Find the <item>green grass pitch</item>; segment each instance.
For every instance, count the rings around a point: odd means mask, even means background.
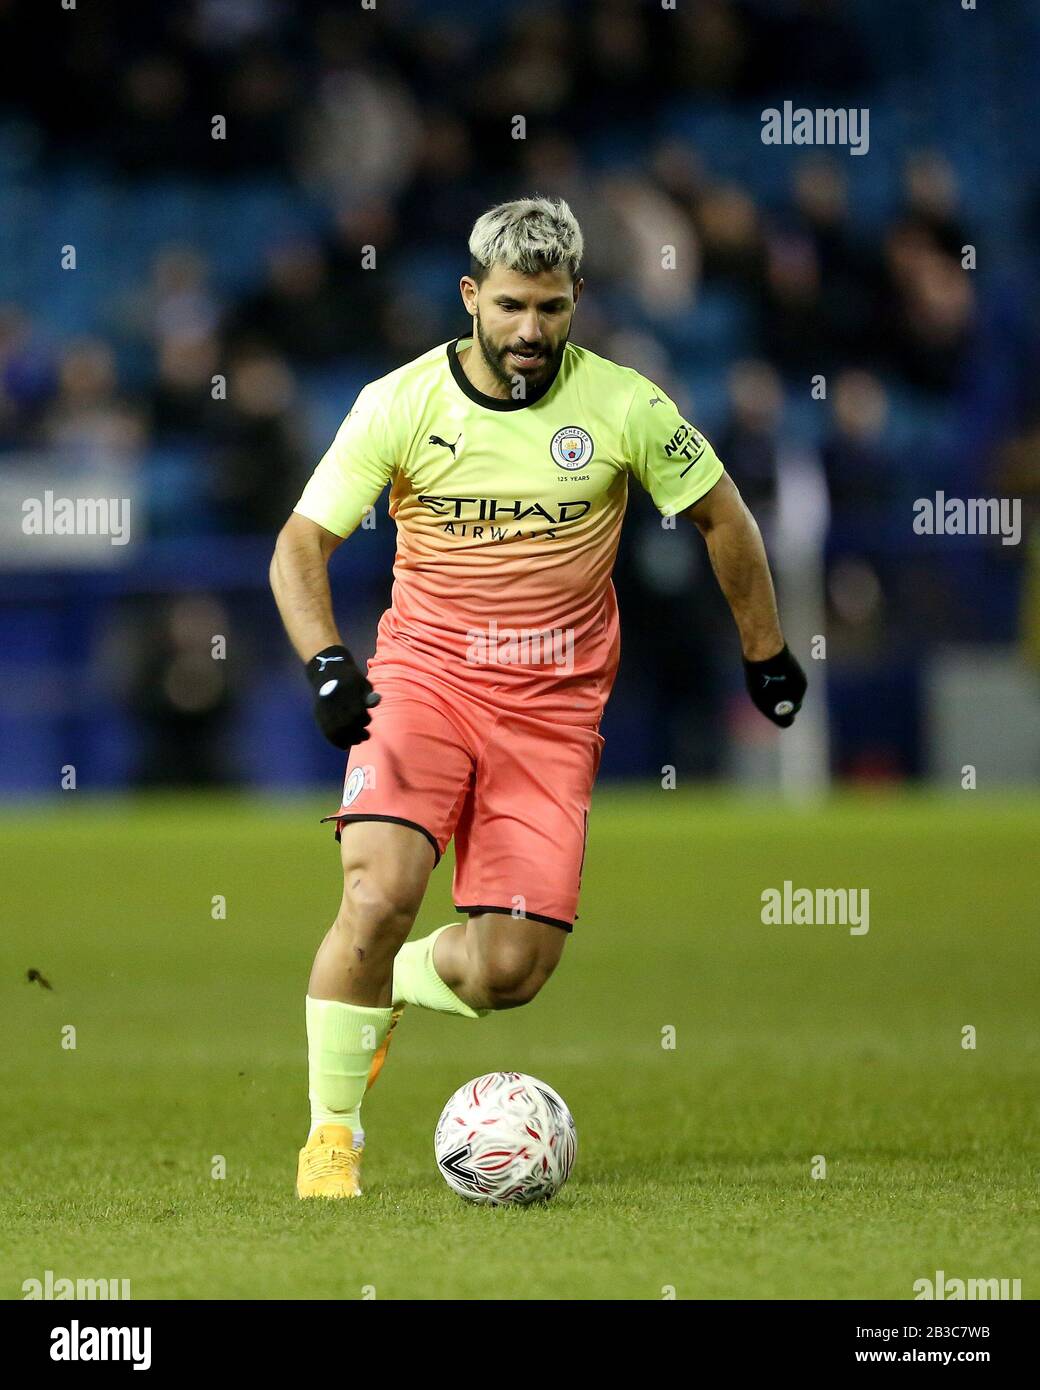
[[[306,1130],[303,1001],[311,955],[338,902],[338,858],[318,800],[268,802],[217,796],[93,803],[80,793],[0,819],[3,907],[0,1027],[4,1159],[0,1213],[0,1295],[17,1300],[29,1277],[130,1278],[133,1298],[613,1298],[909,1298],[922,1276],[1021,1278],[1023,1299],[1040,1292],[1037,1177],[1039,1076],[1038,802],[886,795],[797,812],[721,794],[602,789],[593,805],[581,917],[558,971],[533,1005],[473,1022],[408,1010],[380,1082],[366,1102],[366,1197],[355,1203],[298,1203],[293,1194],[296,1152]],[[432,1131],[443,1102],[462,1081],[493,1068],[528,1070],[560,1090],[575,1114],[580,1144],[574,1175],[555,1202],[539,1209],[471,1209],[448,1191],[432,1164]],[[763,926],[759,894],[788,880],[797,886],[870,888],[870,933],[858,937],[839,926]],[[415,934],[452,920],[449,863],[437,869]],[[227,898],[226,921],[210,916],[216,894]],[[978,1030],[975,1050],[961,1046],[965,1026]],[[54,989],[26,981],[28,969],[40,970]],[[810,1176],[815,1155],[826,1158],[826,1178]],[[60,1045],[67,1024],[76,1027],[75,1050]],[[226,1159],[226,1179],[211,1177],[215,1155]]]

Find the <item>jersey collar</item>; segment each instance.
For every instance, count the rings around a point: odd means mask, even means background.
[[[500,411],[514,411],[533,405],[545,397],[552,388],[556,381],[562,366],[562,356],[555,373],[544,386],[522,398],[517,399],[496,397],[485,394],[476,388],[466,374],[458,357],[457,349],[460,342],[473,340],[460,337],[448,343],[447,352],[450,370],[457,385],[470,400],[488,409]]]

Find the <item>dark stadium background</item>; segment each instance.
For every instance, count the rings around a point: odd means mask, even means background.
[[[565,195],[586,231],[586,288],[573,339],[658,380],[707,433],[770,535],[786,458],[808,459],[830,496],[817,631],[827,634],[825,737],[837,776],[868,781],[939,775],[995,726],[1012,752],[992,755],[995,781],[1036,780],[1040,572],[1030,518],[1040,486],[1040,354],[1036,332],[1040,259],[1040,10],[1035,5],[805,0],[681,1],[676,14],[649,3],[379,3],[374,13],[355,5],[215,0],[136,6],[95,1],[47,17],[46,66],[13,62],[0,96],[0,494],[0,786],[6,794],[57,791],[60,767],[74,762],[80,788],[227,782],[276,788],[336,781],[338,764],[311,725],[306,687],[281,632],[265,579],[272,539],[361,384],[466,328],[456,289],[472,219],[494,201],[533,192]],[[663,531],[647,499],[634,491],[616,576],[623,616],[623,667],[606,721],[605,774],[758,778],[774,735],[742,698],[737,643],[694,530]],[[86,553],[18,537],[21,499],[71,479],[84,493],[133,497],[133,543]],[[367,654],[389,587],[394,535],[382,501],[376,529],[355,534],[333,564],[338,611],[350,645]],[[1026,521],[1022,544],[914,536],[912,502],[942,489],[950,496],[1022,496]],[[870,108],[869,154],[762,145],[761,111],[784,103]],[[0,2],[0,47],[17,54],[30,8]],[[663,242],[677,246],[678,270],[660,272]],[[211,635],[227,636],[227,661],[211,660]],[[526,140],[509,138],[513,115],[527,117]],[[819,694],[823,667],[799,651]],[[76,246],[76,270],[59,268],[64,245]],[[362,246],[376,247],[377,269],[361,269]],[[815,374],[827,379],[826,401],[810,397]],[[227,378],[227,400],[211,399],[216,374]],[[226,139],[210,138],[214,115],[226,117]],[[977,269],[962,269],[964,246],[976,247]]]

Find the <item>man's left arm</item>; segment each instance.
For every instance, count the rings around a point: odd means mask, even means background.
[[[775,593],[760,530],[731,478],[724,472],[710,490],[684,512],[695,523],[705,540],[714,573],[733,614],[742,647],[746,683],[750,697],[760,711],[779,727],[790,727],[801,705],[808,684],[804,672],[784,641],[778,617]]]
[[[688,515],[705,538],[714,572],[734,615],[742,646],[747,687],[755,706],[776,725],[789,727],[800,707],[808,684],[799,664],[783,641],[768,563],[758,526],[707,439],[684,418],[667,394],[643,376],[632,373],[635,384],[621,431],[621,449],[630,471],[649,492],[662,515]]]

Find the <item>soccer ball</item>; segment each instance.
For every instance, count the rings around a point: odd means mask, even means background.
[[[448,1185],[463,1198],[482,1205],[528,1204],[550,1199],[565,1182],[573,1166],[577,1144],[575,1124],[568,1108],[558,1093],[542,1081],[520,1072],[497,1072],[481,1076],[460,1087],[444,1106],[433,1138],[437,1164]]]

